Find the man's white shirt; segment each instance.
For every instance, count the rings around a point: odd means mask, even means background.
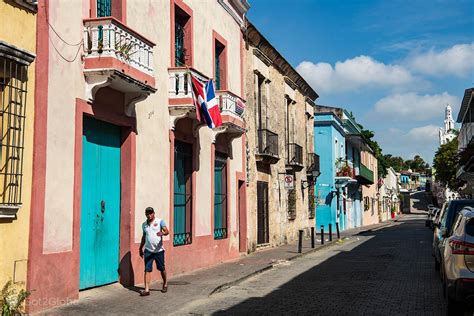
[[[163,240],[162,236],[157,236],[157,233],[161,231],[162,228],[166,226],[165,222],[162,219],[155,217],[154,221],[149,224],[146,220],[142,225],[143,234],[145,237],[145,249],[151,252],[156,253],[164,250],[163,245]]]

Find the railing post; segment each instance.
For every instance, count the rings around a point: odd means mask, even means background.
[[[330,222],[329,227],[329,241],[332,241],[332,225]]]
[[[312,226],[311,229],[311,248],[315,248],[315,227]]]
[[[299,230],[299,234],[298,247],[298,253],[302,253],[302,244],[303,234],[303,230]]]
[[[337,221],[336,225],[337,233],[337,237],[339,241],[340,239],[340,231],[339,224]]]
[[[321,243],[323,246],[324,242],[324,225],[321,225]]]
[[[186,79],[186,75],[182,72],[178,74],[178,96],[183,97],[185,94],[184,86],[184,82]]]

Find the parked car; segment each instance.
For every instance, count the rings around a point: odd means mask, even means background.
[[[430,227],[432,226],[432,222],[435,215],[436,209],[434,206],[429,206],[428,208],[427,219],[425,221],[425,225],[426,227]]]
[[[451,236],[442,241],[445,245],[442,259],[441,270],[444,288],[444,293],[447,299],[448,315],[461,313],[467,307],[474,307],[474,207],[464,207],[458,214],[454,221]]]
[[[435,219],[437,219],[440,212],[440,209],[436,207],[432,210],[430,217],[429,218],[428,227],[432,230],[434,229],[434,225]]]
[[[444,244],[439,242],[448,236],[450,236],[453,222],[455,217],[464,207],[469,206],[474,207],[474,200],[470,199],[461,199],[459,200],[452,200],[445,203],[441,211],[440,218],[434,229],[433,241],[432,248],[432,252],[434,257],[435,265],[435,269],[439,272],[441,259],[441,254],[444,253]]]

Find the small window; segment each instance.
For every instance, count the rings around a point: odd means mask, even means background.
[[[97,0],[97,17],[106,17],[111,16],[111,1],[113,0]]]
[[[180,67],[192,64],[192,53],[191,36],[192,38],[191,29],[191,17],[183,10],[179,7],[175,5],[175,9],[174,42],[175,58],[174,62],[176,67]]]
[[[217,40],[216,39],[214,45],[215,50],[215,54],[214,58],[215,62],[215,82],[216,90],[226,90],[226,81],[227,77],[226,70],[227,72],[226,65],[226,47],[222,43]]]

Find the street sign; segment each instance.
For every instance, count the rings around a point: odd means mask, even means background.
[[[284,184],[285,188],[286,189],[294,189],[294,176],[292,175],[285,175],[284,179],[285,185]]]

